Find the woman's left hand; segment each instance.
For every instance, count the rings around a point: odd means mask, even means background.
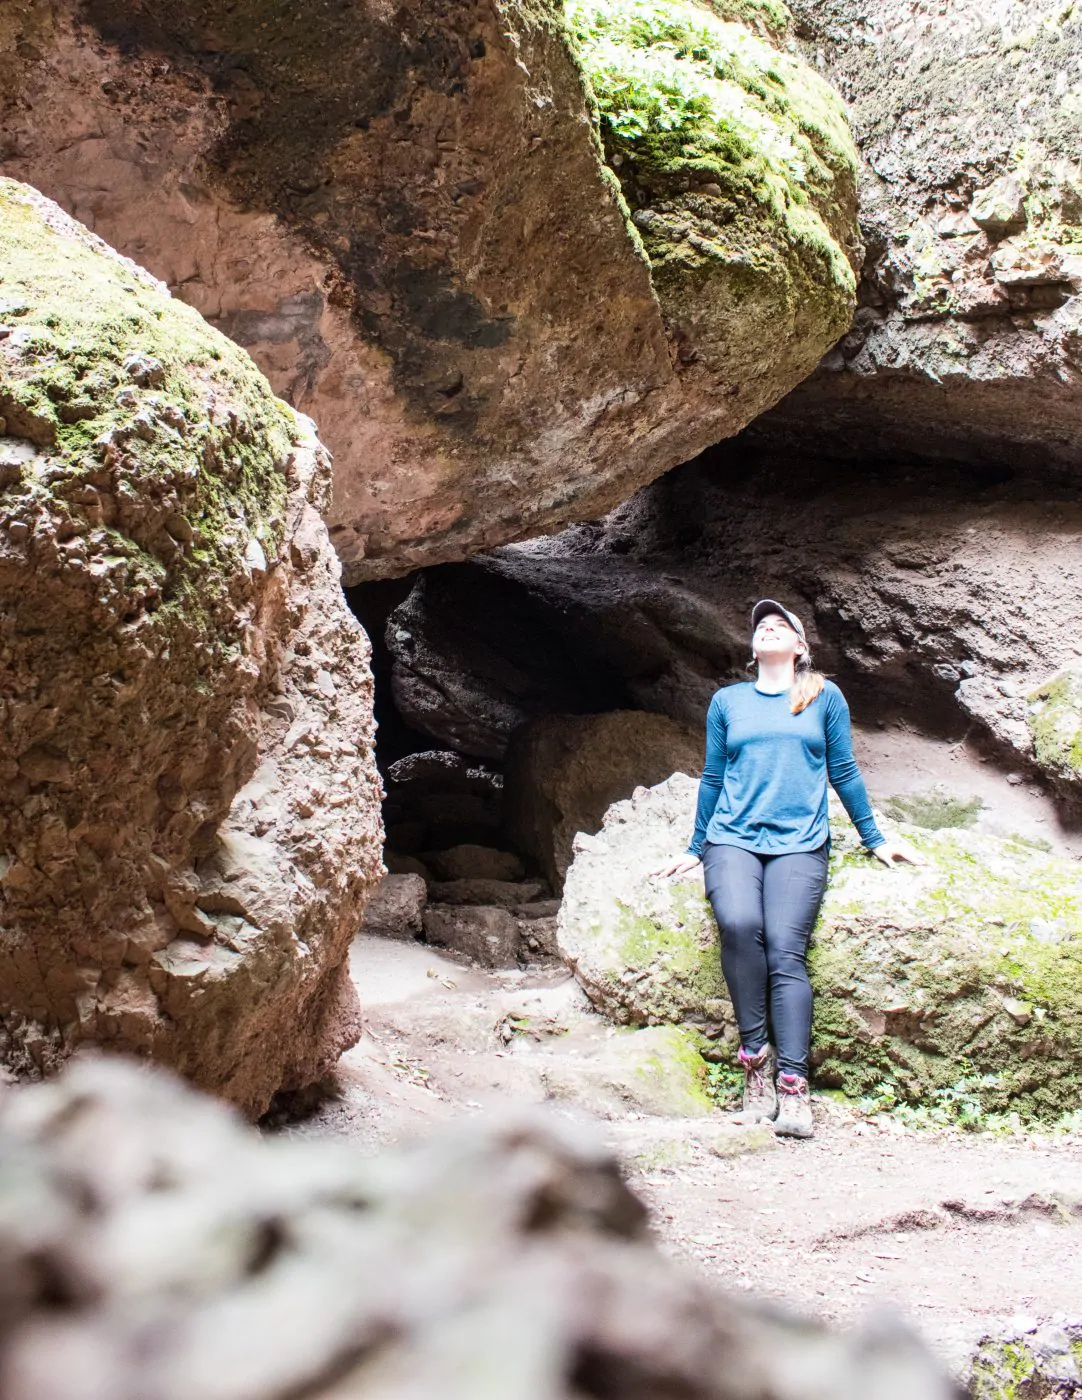
[[[871,854],[884,865],[891,868],[898,862],[919,866],[924,864],[923,860],[909,846],[902,842],[889,840],[871,849]]]

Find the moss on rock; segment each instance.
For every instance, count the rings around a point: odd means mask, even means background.
[[[884,809],[891,818],[930,830],[946,828],[967,828],[974,825],[983,805],[980,798],[967,799],[944,792],[934,791],[923,793],[905,793],[890,797],[884,803]]]
[[[1061,671],[1029,694],[1027,720],[1033,741],[1035,758],[1040,768],[1075,797],[1082,795],[1082,667]]]
[[[800,60],[774,46],[771,39],[785,30],[787,10],[773,0],[706,3],[699,0],[569,0],[566,16],[597,104],[605,158],[615,171],[646,249],[660,302],[686,361],[697,359],[735,383],[749,360],[769,361],[773,342],[799,336],[809,341],[809,367],[847,329],[854,305],[856,230],[856,153],[838,94]]]
[[[971,1378],[971,1393],[978,1400],[1015,1400],[1026,1393],[1024,1388],[1036,1371],[1036,1361],[1030,1348],[1024,1340],[1007,1341],[987,1339],[980,1345],[974,1359]]]
[[[132,262],[100,253],[104,246],[87,233],[78,236],[15,181],[0,179],[0,413],[9,436],[26,438],[49,453],[48,477],[22,483],[41,506],[47,499],[81,534],[83,507],[102,499],[103,550],[125,560],[145,585],[147,608],[174,643],[193,646],[193,662],[220,646],[221,622],[230,608],[229,581],[245,570],[257,546],[266,564],[275,560],[281,547],[286,486],[283,466],[297,433],[291,411],[275,397],[247,353],[210,327],[197,312],[169,298],[160,284]]]
[[[705,1065],[695,1035],[679,1025],[659,1025],[646,1028],[621,1030],[606,1042],[602,1052],[550,1064],[543,1073],[549,1094],[591,1104],[602,1114],[630,1109],[666,1118],[693,1118],[712,1114],[715,1105],[707,1090]]]
[[[1077,1319],[1064,1318],[1044,1325],[1017,1319],[981,1338],[973,1352],[965,1392],[976,1400],[1039,1400],[1043,1397],[1077,1395],[1082,1387],[1082,1326]]]
[[[1082,1107],[1082,890],[1074,863],[1015,840],[903,825],[904,836],[925,858],[922,867],[886,870],[864,855],[845,817],[835,812],[830,882],[809,961],[816,994],[812,1060],[818,1082],[856,1097],[885,1093],[894,1103],[935,1104],[945,1096],[963,1096],[973,1117],[1012,1112],[1029,1121],[1053,1121]],[[732,1029],[732,1014],[722,984],[716,929],[699,880],[653,881],[645,873],[683,843],[692,824],[696,784],[680,774],[630,802],[614,804],[598,837],[580,845],[566,884],[560,923],[560,948],[593,999],[615,1019],[639,1024],[674,1021],[694,1028],[708,1022]]]

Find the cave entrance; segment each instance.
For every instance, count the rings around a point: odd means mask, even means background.
[[[839,682],[851,703],[860,755],[874,798],[906,821],[977,823],[1064,850],[1080,850],[1076,799],[1035,761],[1027,697],[1040,677],[1071,661],[1082,635],[1082,501],[1070,477],[980,461],[818,453],[756,427],[663,477],[602,520],[473,559],[347,590],[350,605],[372,636],[390,870],[419,875],[449,899],[553,900],[559,893],[575,829],[597,830],[607,804],[678,770],[699,771],[705,707],[717,686],[747,677],[749,609],[759,596],[778,597],[805,617],[819,667]]]

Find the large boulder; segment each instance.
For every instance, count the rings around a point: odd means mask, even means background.
[[[667,1396],[672,1400],[816,1400],[826,1395],[948,1400],[954,1389],[920,1342],[900,1322],[877,1320],[844,1334],[739,1294],[718,1291],[662,1254],[648,1230],[646,1209],[624,1184],[613,1157],[561,1119],[461,1123],[435,1140],[371,1159],[343,1143],[270,1139],[245,1132],[227,1113],[162,1076],[103,1061],[77,1066],[58,1083],[7,1094],[0,1102],[0,1258],[4,1262],[0,1362],[4,1400],[115,1400],[122,1396],[217,1400],[409,1400],[435,1394],[462,1399],[511,1394],[524,1400]]]
[[[380,872],[379,780],[373,764],[368,641],[343,604],[336,561],[320,517],[330,484],[329,461],[310,425],[277,400],[248,357],[148,276],[24,185],[0,181],[0,958],[0,1061],[18,1073],[40,1073],[85,1042],[157,1058],[256,1114],[279,1088],[298,1087],[321,1075],[359,1034],[359,1008],[344,962],[366,890]]]
[[[370,935],[405,940],[419,939],[422,933],[424,912],[427,901],[427,887],[424,878],[416,873],[392,873],[385,875],[376,886],[367,904],[361,932]]]
[[[376,0],[331,6],[315,23],[306,7],[280,7],[270,21],[264,0],[209,7],[201,0],[14,0],[0,28],[0,157],[8,174],[31,180],[111,243],[137,258],[254,355],[278,392],[326,426],[336,465],[331,530],[349,581],[388,576],[599,514],[706,445],[733,433],[796,384],[845,329],[854,302],[855,158],[839,99],[787,46],[781,6],[687,0],[596,6],[478,0],[459,6],[428,0],[395,10]]]
[[[854,326],[822,364],[759,428],[790,449],[797,441],[863,462],[886,451],[898,461],[921,457],[1014,469],[1023,464],[1075,468],[1082,454],[1082,418],[1078,390],[1082,328],[1082,168],[1079,164],[1079,92],[1074,74],[1082,57],[1082,16],[1076,6],[1049,10],[1041,0],[1022,0],[1001,11],[978,0],[956,0],[935,9],[901,0],[796,0],[792,7],[805,47],[846,97],[861,156],[861,228],[867,251]]]
[[[858,246],[854,236],[856,152],[841,104],[828,84],[785,45],[788,14],[771,0],[568,0],[568,22],[599,110],[601,135],[608,164],[615,172],[650,262],[652,279],[681,363],[699,363],[724,390],[740,400],[754,383],[756,398],[785,371],[796,347],[822,341],[832,345],[848,328],[853,309]]]
[[[695,729],[662,716],[636,711],[620,711],[596,716],[553,716],[525,726],[513,736],[506,762],[505,816],[507,835],[516,848],[534,859],[554,890],[561,887],[572,858],[572,845],[577,832],[594,833],[602,824],[606,810],[615,800],[630,796],[637,786],[657,784],[676,772],[698,773],[702,768],[704,740],[702,727]]]
[[[963,1092],[979,1112],[1015,1112],[1027,1119],[1054,1120],[1082,1107],[1082,890],[1076,864],[1018,841],[947,829],[899,828],[926,862],[920,867],[884,869],[863,853],[849,823],[835,811],[830,880],[810,959],[815,998],[813,1065],[818,1083],[858,1096],[878,1092],[913,1103],[933,1103]],[[696,783],[681,774],[610,808],[600,834],[578,838],[558,921],[559,950],[597,1006],[619,1023],[719,1028],[735,1043],[732,1012],[722,980],[717,929],[703,893],[701,875],[676,881],[654,880],[646,873],[685,845],[693,823]]]

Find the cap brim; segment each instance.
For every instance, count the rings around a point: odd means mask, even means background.
[[[751,625],[753,633],[763,617],[772,613],[783,616],[802,641],[806,640],[804,630],[798,619],[786,608],[776,600],[767,598],[757,602],[752,611],[751,618]]]
[[[762,617],[770,613],[776,613],[788,619],[788,610],[775,600],[767,598],[756,603],[751,613],[751,624],[753,629],[757,626]]]

